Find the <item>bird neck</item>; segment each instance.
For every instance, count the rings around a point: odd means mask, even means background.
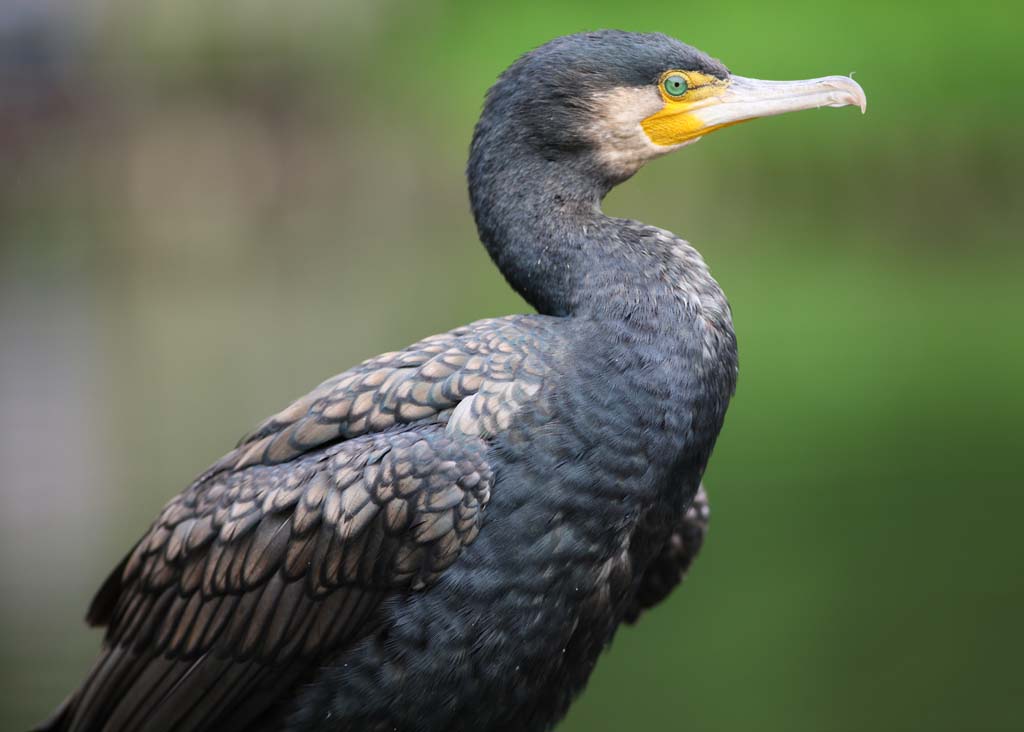
[[[698,253],[685,242],[664,231],[638,222],[608,217],[600,209],[601,201],[616,181],[607,180],[583,163],[538,153],[521,141],[512,140],[500,145],[480,145],[479,131],[472,148],[468,172],[471,201],[481,240],[512,287],[541,314],[646,323],[699,311],[731,329],[727,301]]]

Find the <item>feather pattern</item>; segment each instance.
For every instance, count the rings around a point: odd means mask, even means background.
[[[534,344],[549,328],[541,315],[482,321],[373,359],[328,381],[268,420],[164,507],[154,524],[102,587],[89,611],[90,623],[108,626],[102,658],[86,683],[61,714],[73,732],[236,728],[241,717],[230,710],[244,706],[246,717],[274,700],[265,687],[268,679],[300,674],[326,655],[366,633],[375,607],[389,594],[422,590],[435,582],[479,533],[494,481],[486,442],[496,423],[508,423],[523,401],[539,389],[546,371]],[[449,418],[460,403],[481,396],[478,410],[453,424]]]

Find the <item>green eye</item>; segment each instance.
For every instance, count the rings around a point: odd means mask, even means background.
[[[672,74],[664,79],[662,84],[664,89],[667,94],[673,97],[680,97],[685,94],[688,88],[687,81],[682,75],[676,74]]]

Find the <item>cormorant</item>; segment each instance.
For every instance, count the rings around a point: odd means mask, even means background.
[[[773,83],[732,75],[722,63],[665,35],[602,31],[557,38],[519,58],[491,87],[473,137],[467,169],[471,202],[481,240],[507,280],[538,312],[479,321],[370,360],[327,381],[263,423],[166,505],[152,526],[104,583],[88,610],[88,623],[107,628],[101,653],[89,676],[42,729],[81,732],[228,730],[479,732],[549,730],[564,714],[622,621],[631,621],[672,591],[699,548],[708,516],[701,480],[736,384],[737,351],[728,302],[695,248],[666,230],[602,214],[601,199],[648,161],[743,120],[809,108],[866,104],[862,89],[846,76]]]

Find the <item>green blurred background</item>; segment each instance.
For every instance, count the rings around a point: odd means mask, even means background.
[[[623,629],[560,730],[1007,730],[1024,728],[1021,619],[1024,615],[1022,436],[1024,353],[1024,147],[1021,135],[1020,6],[983,0],[969,3],[671,2],[466,2],[2,0],[0,15],[0,728],[19,729],[47,714],[87,670],[100,638],[81,623],[92,592],[165,501],[259,420],[325,378],[368,356],[477,318],[525,310],[477,244],[464,189],[464,156],[485,88],[518,54],[559,34],[604,27],[662,31],[693,43],[748,77],[793,78],[854,72],[869,96],[869,112],[825,110],[745,124],[652,165],[608,198],[605,210],[672,229],[698,245],[731,298],[741,347],[741,383],[707,477],[714,516],[709,542],[685,587],[635,628]]]

